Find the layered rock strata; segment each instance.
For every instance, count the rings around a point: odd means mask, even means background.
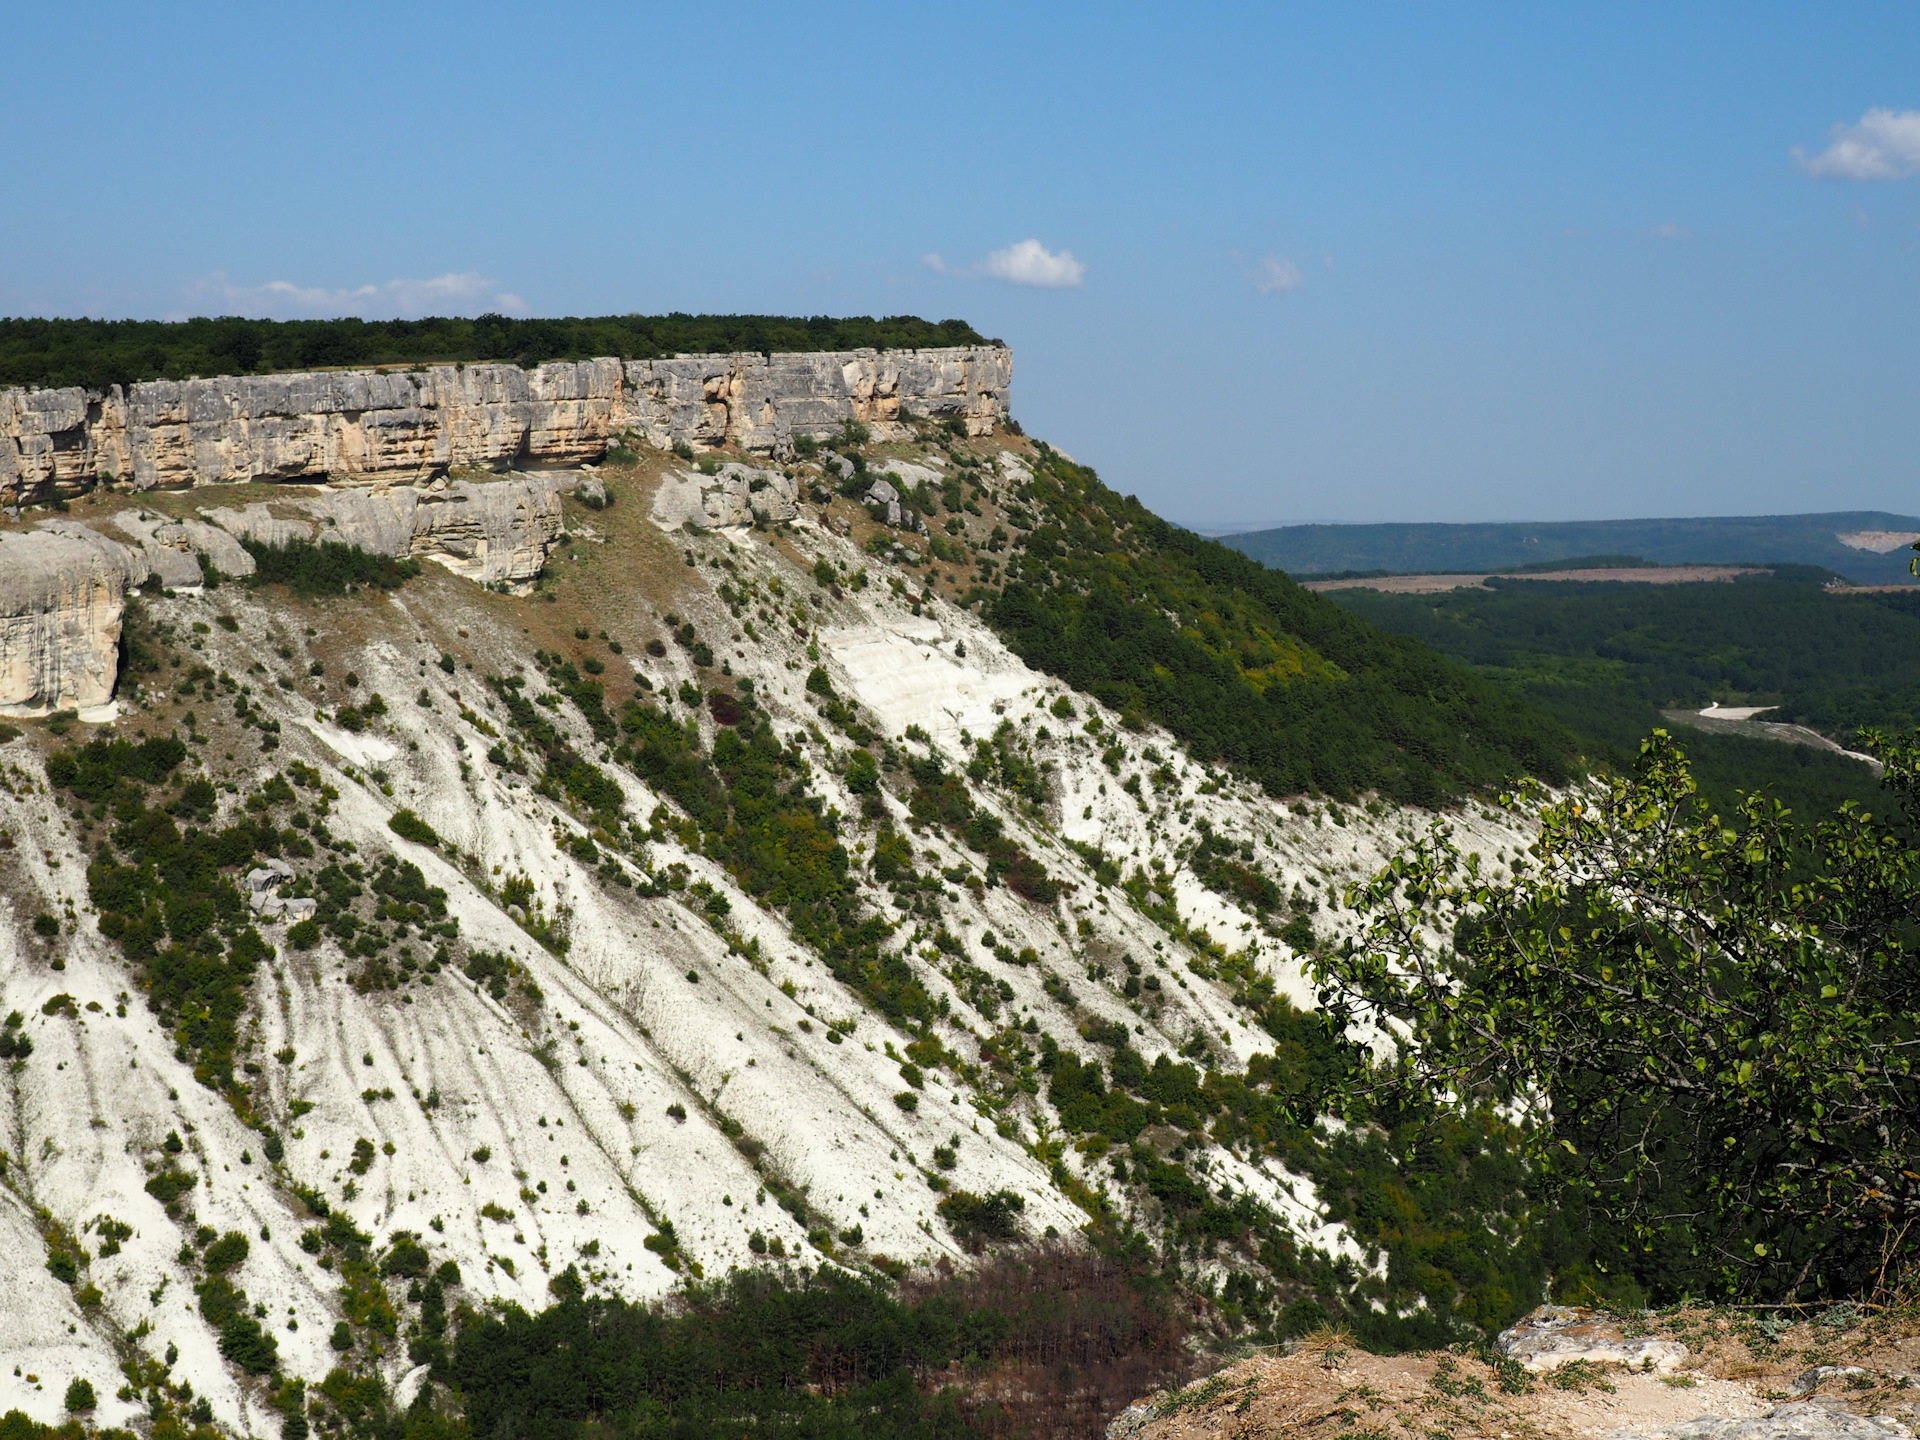
[[[661,360],[553,362],[529,369],[499,364],[145,382],[95,392],[78,388],[0,391],[0,503],[82,491],[107,478],[141,489],[267,480],[326,480],[343,485],[425,480],[451,470],[572,465],[601,458],[616,444],[781,451],[798,434],[825,435],[855,420],[886,436],[906,412],[962,419],[971,434],[987,434],[1007,415],[1012,352],[1000,346],[908,351],[685,356]]]
[[[225,576],[251,575],[257,564],[241,541],[278,545],[294,540],[336,540],[382,556],[430,559],[482,584],[520,586],[537,577],[563,525],[559,487],[551,477],[524,476],[492,483],[440,482],[425,488],[329,491],[287,502],[310,519],[278,516],[265,504],[204,510],[202,518],[180,519],[138,510],[116,512],[106,523],[124,539],[111,538],[74,520],[50,520],[28,531],[0,531],[0,715],[46,714],[60,710],[97,711],[112,701],[126,591],[151,579],[170,590],[198,587],[205,578],[201,557]]]
[[[148,572],[142,553],[71,522],[56,522],[29,533],[0,533],[0,714],[43,714],[70,707],[85,713],[110,704],[117,675],[121,622],[127,588],[144,580]]]

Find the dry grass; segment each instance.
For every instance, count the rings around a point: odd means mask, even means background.
[[[1340,1332],[1321,1332],[1287,1349],[1251,1355],[1183,1389],[1152,1398],[1154,1416],[1138,1433],[1142,1440],[1258,1440],[1279,1436],[1353,1440],[1548,1440],[1677,1423],[1704,1415],[1752,1415],[1794,1398],[1793,1381],[1817,1364],[1860,1366],[1867,1375],[1821,1385],[1816,1398],[1859,1414],[1893,1414],[1911,1423],[1920,1401],[1920,1313],[1911,1308],[1871,1310],[1844,1323],[1822,1324],[1813,1315],[1787,1323],[1761,1312],[1697,1309],[1626,1320],[1627,1330],[1680,1340],[1690,1351],[1680,1374],[1666,1377],[1593,1367],[1536,1376],[1486,1353],[1432,1353],[1385,1357],[1364,1353]]]

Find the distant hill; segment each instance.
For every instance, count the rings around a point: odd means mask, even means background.
[[[1597,555],[1633,555],[1659,564],[1788,562],[1823,566],[1858,584],[1911,584],[1910,553],[1895,536],[1920,536],[1920,518],[1881,512],[1835,512],[1823,514],[1572,522],[1462,524],[1299,525],[1221,537],[1224,544],[1296,576],[1354,572],[1491,571]],[[1884,552],[1842,543],[1842,536],[1865,537]]]

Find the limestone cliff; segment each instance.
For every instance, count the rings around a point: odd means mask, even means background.
[[[69,707],[87,713],[110,704],[117,675],[122,612],[127,588],[148,574],[142,555],[74,523],[56,522],[27,534],[0,534],[0,714],[44,713]]]
[[[431,559],[480,584],[522,587],[538,576],[562,527],[559,484],[547,476],[519,476],[491,483],[437,482],[429,486],[319,492],[283,504],[308,519],[276,516],[268,505],[207,509],[203,519],[171,517],[138,509],[116,511],[96,529],[73,520],[53,519],[27,531],[0,532],[0,714],[20,717],[76,708],[84,715],[105,709],[113,699],[126,591],[150,579],[167,590],[197,590],[205,580],[201,557],[226,577],[250,576],[257,563],[242,541],[279,545],[290,541],[330,539],[394,558]]]
[[[348,484],[424,480],[451,470],[570,465],[599,458],[619,442],[778,451],[796,434],[825,434],[854,419],[885,435],[904,411],[962,418],[971,434],[987,435],[1007,413],[1012,361],[1007,348],[985,346],[934,350],[692,356],[625,362],[609,358],[521,367],[501,364],[143,382],[98,392],[78,388],[0,391],[0,503],[82,491],[106,477],[144,489],[265,480],[326,480]]]

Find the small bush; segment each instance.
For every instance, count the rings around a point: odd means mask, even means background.
[[[64,1399],[65,1408],[70,1412],[84,1412],[93,1410],[97,1404],[96,1392],[88,1379],[76,1376],[67,1387]]]
[[[893,1095],[893,1100],[896,1106],[903,1111],[911,1113],[917,1110],[919,1102],[919,1095],[910,1089]]]
[[[1011,1190],[1000,1190],[983,1197],[964,1191],[955,1191],[938,1203],[938,1213],[956,1238],[966,1242],[1005,1241],[1019,1238],[1021,1232],[1017,1217],[1025,1208],[1024,1198]]]
[[[209,1273],[222,1274],[235,1268],[247,1259],[251,1245],[245,1235],[235,1231],[229,1231],[206,1248],[202,1258],[205,1267]]]
[[[1280,937],[1290,948],[1299,953],[1308,953],[1317,949],[1317,938],[1311,922],[1305,914],[1294,916],[1280,932]]]
[[[322,930],[316,920],[308,918],[295,923],[289,928],[287,936],[288,943],[293,949],[303,951],[311,949],[321,940]]]
[[[241,542],[257,563],[252,584],[285,583],[297,595],[308,597],[343,595],[355,584],[390,590],[421,574],[419,561],[373,555],[359,547],[329,540],[314,542],[295,539],[281,546],[246,540]]]
[[[144,1185],[145,1190],[164,1206],[169,1206],[196,1183],[197,1176],[175,1169],[167,1169],[149,1178]]]
[[[398,1276],[406,1278],[420,1278],[428,1273],[430,1266],[429,1255],[415,1235],[407,1231],[396,1231],[391,1238],[391,1246],[381,1265],[382,1273],[388,1276]]]
[[[404,808],[395,812],[388,821],[389,830],[404,839],[432,847],[438,847],[441,843],[441,838],[434,829],[410,808]]]
[[[42,913],[35,916],[32,925],[34,933],[41,938],[54,938],[60,933],[60,926],[58,921],[53,915]]]

